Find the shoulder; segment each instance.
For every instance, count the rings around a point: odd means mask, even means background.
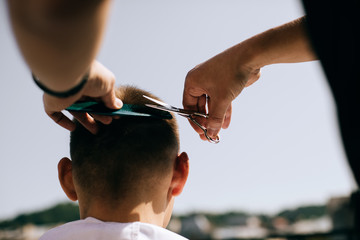
[[[99,239],[116,240],[120,238],[126,240],[186,240],[186,238],[168,230],[155,225],[138,222],[127,223],[107,222],[103,222],[94,218],[87,218],[85,219],[67,223],[63,225],[54,228],[45,233],[39,240],[72,240],[85,239],[89,240],[94,239]]]
[[[155,225],[144,223],[142,223],[138,222],[139,226],[139,238],[137,239],[146,240],[154,239],[159,240],[188,240],[178,234],[161,227]]]
[[[90,217],[85,219],[71,222],[61,225],[51,229],[44,234],[39,240],[70,240],[75,239],[73,240],[84,239],[94,239],[94,237],[103,235],[104,232],[107,233],[112,231],[106,230],[107,224],[101,221]]]
[[[79,221],[75,221],[64,224],[53,228],[46,232],[39,240],[52,240],[65,239],[70,234],[74,231],[79,228],[79,226],[83,225],[84,221],[85,220],[77,220]]]

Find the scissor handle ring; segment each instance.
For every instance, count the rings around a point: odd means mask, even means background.
[[[193,118],[194,117],[190,115],[190,116],[187,117],[194,123],[203,131],[205,136],[210,143],[212,143],[216,144],[220,142],[220,138],[218,134],[215,139],[212,138],[208,136],[207,131],[207,129],[199,123]]]
[[[205,134],[206,139],[207,138],[210,143],[212,143],[216,144],[220,142],[220,138],[218,134],[215,139],[212,138],[208,136],[207,131],[207,130],[206,128],[204,132]]]

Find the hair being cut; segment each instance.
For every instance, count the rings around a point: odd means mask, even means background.
[[[71,157],[73,162],[73,172],[74,178],[85,193],[95,197],[98,196],[106,196],[114,200],[118,200],[136,191],[140,188],[150,187],[155,179],[160,179],[172,169],[175,158],[179,150],[179,145],[178,128],[175,118],[169,120],[146,117],[122,116],[118,119],[114,119],[110,125],[101,125],[98,132],[95,136],[85,129],[81,124],[77,123],[76,130],[71,133],[70,148]],[[150,102],[143,97],[144,94],[154,98],[157,98],[148,92],[129,86],[123,86],[117,89],[117,96],[122,100],[124,104],[138,104],[142,105]]]

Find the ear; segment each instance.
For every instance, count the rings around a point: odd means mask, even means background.
[[[184,152],[177,156],[174,164],[174,168],[172,180],[171,179],[170,192],[171,196],[176,196],[180,195],[186,183],[189,172],[189,160],[188,155]]]
[[[59,161],[58,166],[58,177],[62,188],[65,193],[70,200],[75,201],[78,199],[75,187],[73,183],[72,168],[72,163],[70,159],[65,157]]]

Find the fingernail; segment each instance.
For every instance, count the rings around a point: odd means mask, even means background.
[[[115,105],[117,108],[121,108],[123,106],[123,102],[119,99],[117,97],[115,101]]]
[[[210,136],[211,138],[215,138],[217,135],[217,130],[215,129],[210,128],[207,130],[208,136]]]

